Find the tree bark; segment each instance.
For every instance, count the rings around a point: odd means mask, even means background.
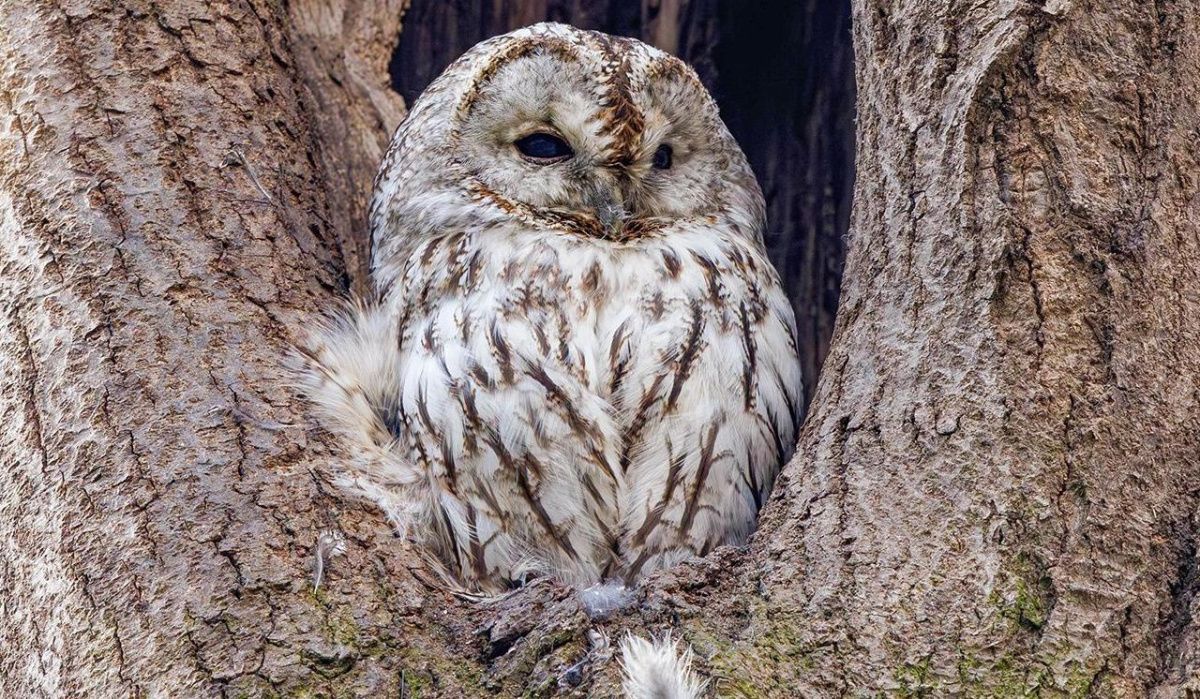
[[[1179,696],[1196,685],[1196,496],[1200,485],[1200,237],[1196,236],[1200,65],[1200,8],[1194,2],[898,3],[858,0],[854,13],[859,95],[856,203],[837,330],[798,453],[764,520],[754,559],[763,565],[762,602],[740,651],[761,659],[784,636],[796,662],[765,666],[814,695],[867,691],[985,696]]]
[[[286,18],[273,3],[79,2],[0,3],[0,295],[5,313],[0,320],[0,562],[0,694],[7,696],[199,696],[213,694],[326,694],[397,688],[398,655],[404,652],[399,620],[422,612],[386,526],[375,514],[339,501],[318,474],[331,457],[290,387],[282,362],[298,329],[341,296],[363,253],[355,228],[376,162],[403,105],[387,90],[386,61],[398,30],[400,7],[354,3],[293,3]],[[352,537],[341,569],[314,595],[310,571],[315,533],[332,526]],[[349,654],[350,640],[372,652]]]
[[[661,573],[639,589],[634,607],[601,622],[588,620],[572,591],[541,581],[490,605],[461,601],[424,582],[415,561],[372,508],[343,500],[326,480],[337,453],[294,395],[283,359],[303,328],[363,278],[362,209],[376,162],[403,107],[388,90],[387,65],[399,31],[400,8],[342,0],[273,4],[76,0],[35,4],[0,0],[0,582],[0,694],[16,696],[616,696],[617,666],[589,630],[682,633],[720,696],[1177,696],[1199,688],[1196,610],[1200,429],[1200,239],[1195,229],[1200,148],[1200,9],[1194,1],[1073,3],[854,1],[858,96],[856,200],[837,327],[797,452],[767,508],[752,546]],[[323,529],[345,533],[346,553],[326,560],[323,585],[313,591],[314,548]],[[687,32],[658,26],[655,35],[684,43]]]

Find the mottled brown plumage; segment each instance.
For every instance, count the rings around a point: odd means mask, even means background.
[[[795,437],[801,391],[792,311],[762,250],[763,198],[742,154],[719,119],[714,103],[686,65],[644,44],[556,25],[539,25],[479,44],[429,87],[398,131],[378,177],[371,215],[378,302],[356,309],[314,340],[311,392],[332,428],[354,441],[355,457],[343,472],[346,484],[380,503],[411,538],[433,553],[459,583],[474,590],[497,591],[530,574],[552,574],[583,586],[611,576],[630,581],[675,561],[745,540]],[[569,147],[569,153],[545,160],[520,152],[520,140],[541,132]],[[674,156],[656,167],[653,156],[665,144]]]

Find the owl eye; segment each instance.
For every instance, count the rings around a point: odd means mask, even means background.
[[[529,159],[541,163],[550,163],[563,161],[573,156],[574,152],[564,140],[554,135],[543,132],[536,132],[517,140],[514,144],[520,153]]]
[[[663,144],[658,147],[653,156],[652,164],[655,169],[671,169],[673,158],[673,150],[668,144]]]

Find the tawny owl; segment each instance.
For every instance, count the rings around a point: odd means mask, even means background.
[[[396,133],[378,176],[371,211],[375,302],[359,307],[316,338],[309,389],[328,426],[351,441],[355,454],[344,481],[379,504],[467,588],[494,592],[530,575],[552,574],[577,586],[612,578],[627,581],[721,545],[745,542],[775,477],[792,452],[800,411],[801,385],[793,313],[763,247],[764,202],[745,157],[721,121],[714,101],[686,64],[638,41],[544,23],[483,42],[455,62],[423,94]]]

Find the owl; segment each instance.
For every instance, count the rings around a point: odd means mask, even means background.
[[[492,594],[545,574],[578,586],[609,580],[630,583],[660,568],[748,538],[775,477],[792,452],[801,410],[801,377],[793,312],[763,246],[764,200],[745,157],[719,117],[715,102],[686,63],[642,43],[558,24],[539,24],[485,41],[458,59],[425,91],[397,131],[377,176],[370,212],[374,297],[318,332],[309,349],[308,390],[326,426],[346,439],[353,455],[341,471],[344,486],[378,503],[402,531],[463,588]]]

